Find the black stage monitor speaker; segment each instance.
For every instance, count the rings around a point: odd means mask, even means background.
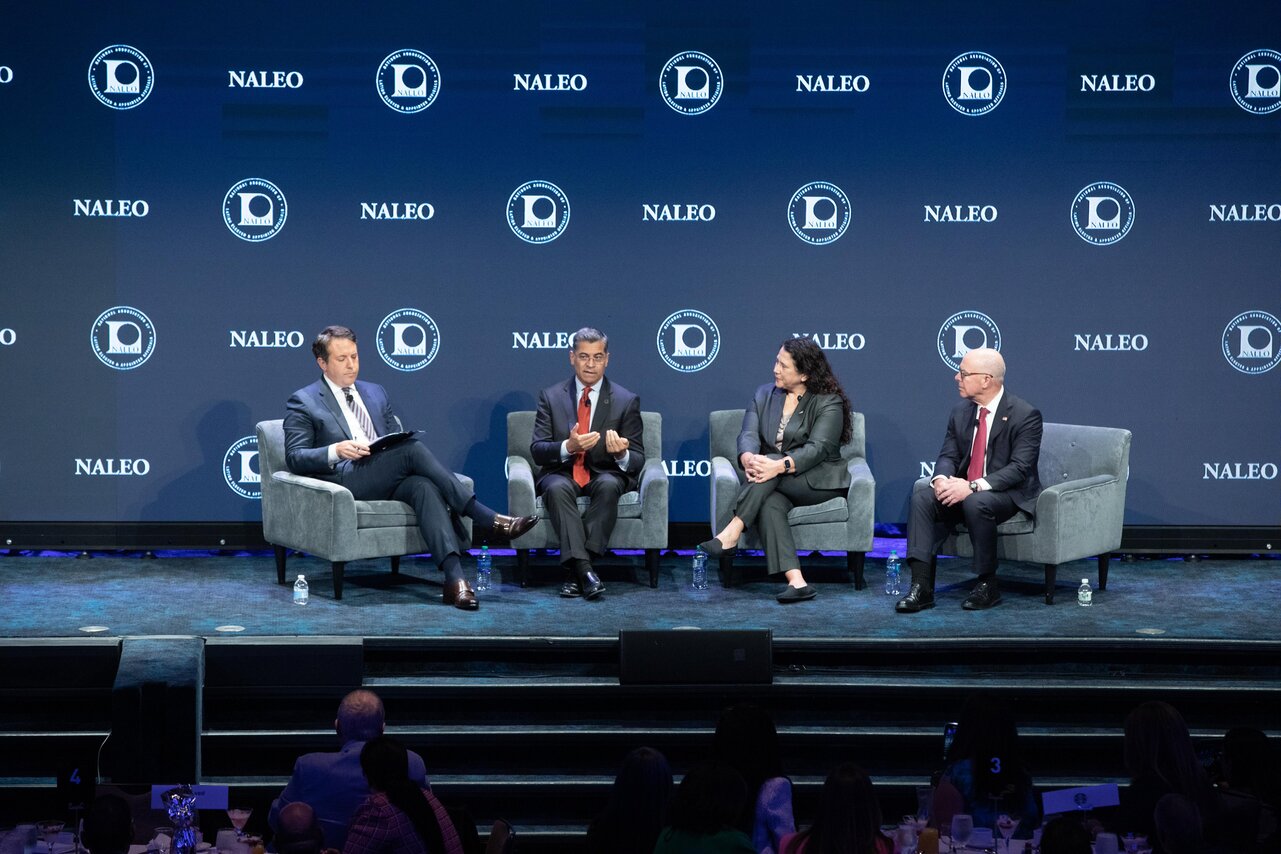
[[[620,630],[620,684],[772,684],[772,633],[769,629],[747,630],[718,630],[677,629],[673,630]]]

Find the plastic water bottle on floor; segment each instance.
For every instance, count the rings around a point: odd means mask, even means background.
[[[895,549],[887,559],[886,564],[886,571],[885,594],[897,596],[901,594],[901,561]]]
[[[1083,578],[1078,589],[1078,606],[1088,607],[1092,605],[1092,591],[1088,578]]]
[[[297,605],[307,605],[309,598],[309,586],[303,574],[299,574],[293,588],[293,603]]]
[[[692,562],[692,576],[691,587],[696,590],[708,590],[708,585],[706,566],[707,554],[700,550],[695,550]]]
[[[486,591],[491,589],[492,557],[488,549],[487,544],[483,544],[477,559],[477,581],[475,589],[478,591]]]

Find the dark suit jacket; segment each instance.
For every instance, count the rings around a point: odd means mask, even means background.
[[[840,439],[844,421],[843,402],[836,394],[807,394],[800,400],[785,429],[781,448],[775,443],[787,393],[770,382],[758,387],[751,404],[747,407],[737,445],[739,458],[745,452],[792,457],[797,475],[804,478],[814,489],[846,489],[850,483],[848,468],[840,453]]]
[[[591,471],[621,474],[626,480],[626,491],[634,490],[645,459],[639,397],[606,378],[602,378],[596,405],[592,414],[591,431],[603,434],[600,440],[586,455],[586,464]],[[571,377],[568,381],[551,386],[540,392],[530,451],[533,461],[540,467],[536,477],[536,486],[541,494],[543,480],[548,474],[559,473],[572,477],[573,457],[563,462],[560,457],[560,447],[577,423],[577,396],[575,379]],[[621,469],[606,449],[603,433],[611,429],[630,442],[626,469]]]
[[[999,412],[992,413],[990,420],[986,479],[993,490],[1009,492],[1020,509],[1033,515],[1037,496],[1043,491],[1038,474],[1039,453],[1042,435],[1042,417],[1040,411],[1007,390],[1002,395]],[[969,464],[977,420],[977,404],[966,399],[956,406],[950,415],[945,439],[934,468],[934,476],[964,476]]]
[[[348,741],[339,752],[321,752],[305,754],[297,758],[291,778],[279,797],[273,801],[268,817],[268,824],[277,830],[280,811],[291,802],[302,801],[312,806],[325,838],[325,846],[342,849],[352,814],[371,792],[361,768],[359,758],[366,741]],[[410,750],[408,754],[410,779],[422,788],[427,786],[425,766],[421,756]]]
[[[291,472],[337,482],[341,479],[337,470],[330,468],[327,457],[329,444],[352,439],[344,414],[345,401],[340,397],[336,398],[323,378],[297,391],[288,399],[286,416],[283,425],[287,466]],[[368,411],[375,429],[382,435],[401,430],[400,422],[393,412],[386,390],[382,386],[357,380],[355,386]],[[339,460],[338,469],[351,465],[350,461]]]

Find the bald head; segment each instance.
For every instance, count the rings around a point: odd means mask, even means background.
[[[322,848],[324,839],[322,831],[317,822],[313,808],[305,802],[295,801],[282,808],[278,817],[278,828],[273,842],[275,850],[281,854],[319,854]]]
[[[1005,374],[1005,362],[999,351],[991,348],[978,348],[968,352],[963,362],[972,360],[975,366],[974,370],[991,374],[997,381],[1003,381]]]
[[[976,348],[966,353],[955,376],[960,396],[981,405],[991,402],[1001,390],[1005,374],[1005,366],[1004,359],[998,351],[990,348]]]
[[[293,836],[300,836],[308,834],[315,826],[315,815],[314,810],[308,803],[297,801],[289,804],[282,808],[279,814],[279,832]]]
[[[339,706],[335,726],[339,736],[345,743],[349,741],[368,741],[382,734],[385,722],[385,713],[382,701],[374,692],[362,688],[350,693],[344,697]]]

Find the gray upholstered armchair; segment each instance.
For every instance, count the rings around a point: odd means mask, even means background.
[[[278,584],[284,584],[287,549],[295,549],[331,562],[335,600],[341,600],[344,567],[350,561],[390,556],[392,574],[398,573],[400,556],[424,552],[428,548],[420,533],[415,515],[409,505],[395,500],[357,501],[345,487],[328,481],[290,473],[286,464],[282,419],[257,423],[264,537],[275,549]],[[462,523],[470,539],[471,520],[463,517]],[[454,474],[460,481],[471,487],[472,480],[463,475]]]
[[[640,475],[638,489],[624,494],[620,497],[618,519],[608,544],[609,549],[644,549],[650,586],[657,587],[658,558],[660,550],[668,546],[668,480],[662,464],[661,413],[642,411],[645,463]],[[535,416],[534,411],[516,411],[508,414],[507,445],[508,513],[518,515],[539,514],[541,518],[535,527],[511,543],[516,548],[522,587],[527,584],[529,554],[532,549],[557,547],[558,537],[547,519],[541,496],[535,494],[534,466],[530,452]],[[578,500],[580,511],[587,507],[590,499],[581,496]]]
[[[851,412],[852,439],[841,447],[841,454],[849,469],[851,481],[847,495],[815,505],[796,507],[787,515],[797,547],[806,550],[846,551],[847,567],[853,573],[856,590],[864,589],[864,557],[873,545],[875,501],[875,482],[865,457],[865,423],[862,413]],[[744,409],[711,411],[709,421],[709,442],[712,465],[710,490],[712,529],[713,535],[730,521],[741,484],[741,469],[737,464],[737,439],[742,427]],[[722,581],[727,586],[733,582],[733,556],[723,556],[720,566]],[[740,540],[739,548],[761,548],[756,531],[748,529]]]
[[[1038,473],[1044,489],[1037,501],[1035,518],[1021,511],[998,527],[998,558],[1043,564],[1045,575],[1045,602],[1052,605],[1058,564],[1098,556],[1098,589],[1106,589],[1109,554],[1121,545],[1131,432],[1123,429],[1053,423],[1044,423]],[[953,534],[943,544],[941,553],[972,556],[969,537]],[[929,488],[928,480],[923,478],[914,485],[916,490]]]

